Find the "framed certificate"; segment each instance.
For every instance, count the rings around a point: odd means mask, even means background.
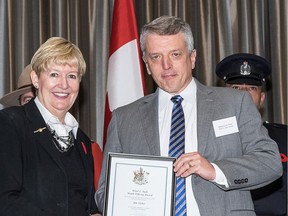
[[[103,216],[117,216],[121,215],[130,216],[146,216],[157,215],[170,216],[174,215],[175,185],[175,174],[173,170],[173,164],[176,159],[170,157],[150,156],[114,153],[109,153],[108,160],[108,168],[106,178],[105,198]]]

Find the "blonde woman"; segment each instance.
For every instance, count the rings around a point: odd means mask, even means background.
[[[73,105],[78,95],[81,80],[85,73],[86,65],[81,52],[78,47],[65,39],[54,37],[47,40],[36,52],[31,61],[32,70],[31,79],[36,91],[36,97],[23,106],[7,108],[0,111],[0,171],[1,175],[0,182],[0,215],[34,215],[76,216],[97,215],[98,210],[94,200],[93,173],[93,160],[91,152],[91,143],[89,138],[78,126],[78,122],[68,111]]]

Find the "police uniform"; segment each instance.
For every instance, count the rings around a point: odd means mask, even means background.
[[[287,215],[287,125],[264,122],[264,125],[267,129],[270,137],[278,144],[283,166],[283,176],[279,179],[264,187],[251,191],[256,213],[259,216],[281,216]],[[269,62],[265,59],[257,55],[245,53],[237,53],[239,54],[234,54],[227,57],[217,64],[216,69],[216,73],[218,77],[228,84],[242,84],[262,86],[266,83],[266,78],[271,74],[271,67]]]
[[[269,136],[278,144],[279,149],[283,166],[283,176],[279,179],[264,187],[256,190],[252,191],[252,197],[254,201],[254,205],[257,216],[263,215],[268,216],[276,215],[287,216],[287,125],[271,123],[264,122],[264,126],[268,129]]]

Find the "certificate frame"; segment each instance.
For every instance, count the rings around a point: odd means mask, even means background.
[[[174,216],[175,194],[175,174],[173,170],[173,165],[176,159],[173,157],[168,157],[144,155],[117,153],[108,153],[108,168],[106,174],[106,183],[104,199],[104,203],[103,216],[135,215],[139,215],[144,216],[153,215]]]

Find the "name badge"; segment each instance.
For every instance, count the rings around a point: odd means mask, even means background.
[[[239,132],[238,126],[237,123],[236,118],[234,115],[233,117],[229,117],[224,119],[217,120],[212,122],[214,129],[214,130],[216,137],[218,137],[227,135]]]

